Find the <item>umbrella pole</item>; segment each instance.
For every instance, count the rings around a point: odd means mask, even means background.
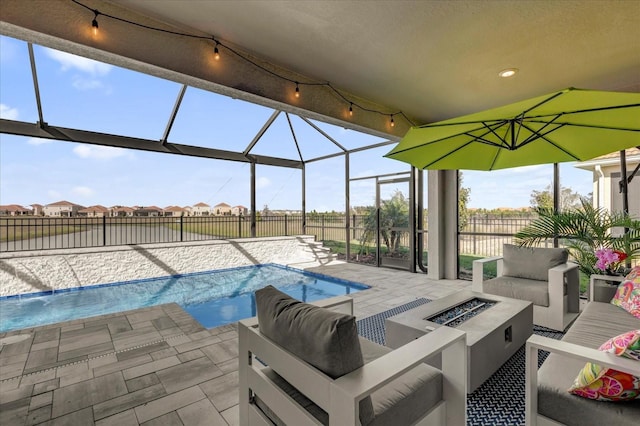
[[[626,157],[626,153],[625,149],[620,151],[621,173],[620,190],[623,195],[623,211],[625,215],[629,215],[628,194],[628,182],[627,178]],[[627,228],[625,228],[625,232],[629,232]]]
[[[557,215],[560,211],[560,198],[561,190],[560,186],[559,167],[558,163],[554,163],[554,182],[553,180],[554,188],[553,194],[554,214]],[[554,231],[554,236],[553,245],[555,248],[559,247],[559,243],[558,232],[557,227]]]

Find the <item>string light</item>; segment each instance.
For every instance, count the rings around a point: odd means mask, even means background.
[[[77,0],[70,0],[75,4],[88,10],[94,13],[94,18],[92,21],[92,26],[93,34],[96,35],[99,27],[97,20],[98,15],[149,30],[186,37],[197,39],[206,39],[215,41],[214,52],[214,57],[216,61],[220,59],[220,48],[223,48],[240,59],[263,71],[277,78],[296,84],[295,95],[296,99],[300,97],[300,86],[322,86],[332,91],[346,103],[349,103],[349,115],[353,117],[353,105],[366,112],[373,113],[385,116],[390,116],[390,126],[395,128],[394,115],[400,115],[412,126],[416,125],[401,111],[391,113],[365,107],[349,99],[340,91],[328,82],[299,82],[278,73],[256,62],[245,55],[228,46],[211,36],[204,36],[169,30],[155,27],[143,24],[95,10]]]
[[[214,38],[214,40],[216,44],[214,50],[214,58],[217,62],[220,58],[220,56],[218,46],[220,43],[216,40]]]
[[[94,36],[96,36],[98,32],[99,26],[97,20],[97,18],[100,13],[98,10],[94,10],[94,14],[95,14],[94,18],[92,21],[92,31]]]

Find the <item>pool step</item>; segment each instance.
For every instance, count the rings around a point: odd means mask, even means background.
[[[324,247],[322,242],[308,242],[310,243],[300,244],[304,253],[310,253],[319,261],[323,263],[328,260],[334,260],[337,256],[331,252],[330,248]]]

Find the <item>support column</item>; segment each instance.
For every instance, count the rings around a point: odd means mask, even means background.
[[[432,279],[458,279],[458,173],[454,170],[433,170],[428,172],[428,219],[429,227],[428,250],[428,277]]]

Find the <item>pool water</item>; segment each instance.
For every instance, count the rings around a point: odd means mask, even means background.
[[[0,332],[25,328],[174,302],[178,304],[206,328],[212,328],[256,315],[254,291],[271,284],[293,297],[306,302],[310,302],[340,295],[350,294],[370,287],[361,284],[274,264],[267,264],[205,272],[84,287],[0,298]]]

